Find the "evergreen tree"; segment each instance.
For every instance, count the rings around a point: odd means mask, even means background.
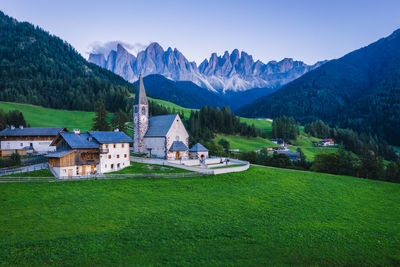
[[[125,113],[123,113],[120,109],[116,112],[115,112],[111,123],[113,128],[116,129],[116,128],[120,130],[121,131],[125,132],[126,130],[126,126],[125,124],[128,120],[128,118]]]
[[[100,100],[98,100],[96,108],[96,114],[94,119],[93,120],[93,126],[92,130],[99,131],[108,131],[110,130],[110,126],[108,122],[107,121],[107,112],[105,108],[104,102],[101,98]]]

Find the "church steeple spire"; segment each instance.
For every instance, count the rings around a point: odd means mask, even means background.
[[[148,105],[148,101],[147,98],[143,81],[142,75],[140,73],[139,80],[139,87],[136,93],[134,101],[134,105],[142,104],[143,105]]]

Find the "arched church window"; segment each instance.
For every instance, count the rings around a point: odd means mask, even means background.
[[[146,114],[146,110],[144,106],[142,108],[142,115],[145,115]]]
[[[180,137],[179,139],[179,136],[176,136],[176,141],[179,141]]]
[[[136,105],[134,108],[134,112],[137,113],[138,111],[138,107]]]

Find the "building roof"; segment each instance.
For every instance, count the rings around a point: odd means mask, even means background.
[[[170,151],[187,151],[188,149],[188,147],[181,141],[174,141],[171,146],[169,150]]]
[[[166,115],[154,116],[150,118],[148,131],[146,132],[145,137],[164,137],[166,136],[174,121],[177,116],[177,114],[169,114],[171,115]]]
[[[67,132],[69,133],[59,133],[62,137],[72,149],[81,148],[98,148],[99,144],[87,133],[82,133],[78,134],[71,132]]]
[[[13,129],[7,128],[0,132],[0,137],[11,136],[56,136],[62,131],[66,129],[63,127],[41,127],[21,128],[23,129],[17,127]]]
[[[148,105],[148,102],[146,94],[144,85],[142,76],[140,74],[139,79],[139,87],[135,95],[134,104],[135,105],[141,104]]]
[[[196,144],[189,149],[190,152],[204,152],[209,150],[202,145],[203,144],[198,143]]]
[[[88,133],[99,143],[131,143],[134,141],[129,137],[123,132],[99,131],[98,131],[89,131]]]
[[[61,151],[49,153],[46,155],[45,156],[45,157],[52,158],[60,158],[73,152],[75,150],[64,150],[66,151]]]

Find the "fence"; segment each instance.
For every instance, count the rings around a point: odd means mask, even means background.
[[[117,179],[121,179],[132,178],[130,179],[139,178],[184,178],[205,176],[208,174],[200,173],[164,173],[166,174],[160,173],[135,173],[133,174],[120,174],[98,175],[85,176],[73,177],[58,177],[60,178],[52,177],[0,177],[0,182],[35,182],[48,181],[46,182],[53,181],[51,182],[60,181],[79,181],[84,180]]]
[[[38,170],[49,168],[47,163],[42,163],[40,164],[33,165],[29,166],[19,167],[14,167],[4,168],[0,169],[0,176],[13,174],[18,173],[28,172]]]

